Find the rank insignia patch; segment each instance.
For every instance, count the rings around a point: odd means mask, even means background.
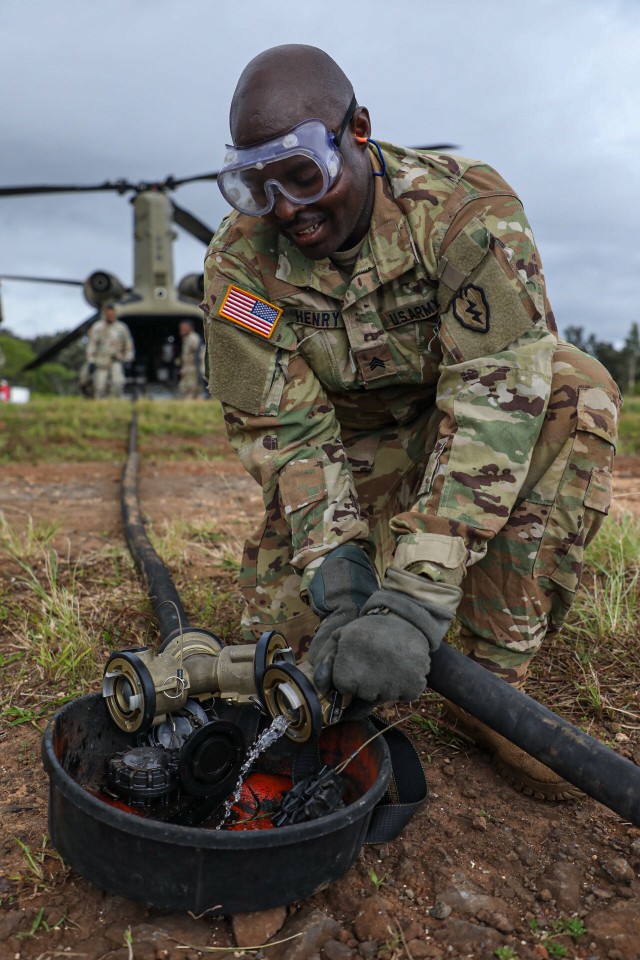
[[[282,313],[281,309],[249,292],[230,284],[226,293],[222,304],[218,311],[219,315],[266,338],[270,338]]]
[[[453,314],[460,324],[467,329],[484,334],[488,333],[490,325],[490,309],[482,289],[474,284],[467,284],[457,295],[453,302]]]

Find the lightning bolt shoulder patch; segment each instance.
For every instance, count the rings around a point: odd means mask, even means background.
[[[537,307],[521,277],[513,269],[503,252],[502,246],[493,240],[487,227],[477,218],[473,218],[457,235],[448,246],[440,263],[438,296],[441,313],[440,340],[444,350],[456,362],[491,356],[504,350],[528,332],[541,319]]]
[[[490,308],[482,288],[471,283],[461,289],[455,298],[452,305],[453,313],[457,321],[465,328],[480,334],[488,334],[490,327]]]

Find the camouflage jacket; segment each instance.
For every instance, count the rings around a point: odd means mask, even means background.
[[[115,320],[112,324],[108,324],[105,319],[100,319],[89,329],[89,340],[87,348],[87,362],[95,363],[98,368],[108,368],[114,360],[126,363],[134,360],[134,347],[132,337],[128,326],[121,321]]]
[[[548,403],[556,328],[546,296],[542,268],[531,230],[517,195],[491,167],[470,159],[413,151],[382,143],[387,176],[377,178],[372,220],[349,280],[330,260],[312,261],[263,220],[232,213],[215,234],[206,256],[204,309],[211,393],[223,403],[229,437],[248,471],[262,485],[266,504],[273,498],[275,485],[291,530],[293,564],[303,572],[303,591],[319,561],[340,542],[367,539],[368,527],[361,513],[341,430],[375,430],[410,421],[417,411],[436,403],[442,414],[439,435],[414,507],[391,521],[397,540],[393,566],[459,584],[466,565],[484,555],[488,540],[505,524],[524,481]]]

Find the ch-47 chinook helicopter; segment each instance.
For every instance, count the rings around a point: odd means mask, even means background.
[[[178,180],[170,176],[162,182],[135,184],[122,180],[94,185],[45,185],[0,187],[0,197],[84,191],[114,191],[120,194],[132,193],[134,213],[134,278],[132,287],[126,287],[116,276],[104,270],[95,270],[84,281],[60,280],[54,278],[2,275],[0,279],[81,285],[86,300],[97,310],[32,360],[23,370],[31,370],[52,359],[63,349],[84,335],[99,317],[101,308],[108,302],[115,306],[117,317],[130,327],[135,347],[134,381],[140,386],[157,385],[170,390],[175,384],[175,363],[180,351],[179,323],[189,319],[197,330],[202,330],[202,314],[199,306],[203,291],[203,273],[188,274],[175,284],[172,244],[176,236],[174,223],[207,245],[214,231],[195,216],[170,200],[168,192],[185,183],[201,180],[215,180],[218,174],[212,173]]]
[[[133,193],[134,221],[134,280],[132,288],[125,287],[118,278],[105,270],[96,270],[83,281],[9,275],[0,275],[0,279],[82,285],[85,298],[97,311],[31,361],[23,370],[34,369],[53,358],[64,348],[85,334],[100,315],[101,308],[108,302],[115,306],[117,317],[129,326],[135,345],[135,381],[138,386],[159,385],[167,390],[175,385],[175,363],[180,351],[179,325],[181,320],[191,320],[197,330],[202,330],[202,314],[199,308],[203,292],[203,273],[186,274],[176,286],[174,279],[172,243],[176,235],[172,226],[176,224],[207,245],[214,232],[200,220],[168,198],[167,194],[181,185],[198,181],[216,181],[218,173],[213,172],[180,179],[170,176],[161,182],[133,184],[125,180],[109,181],[95,185],[44,185],[0,187],[0,197],[9,196],[101,191],[114,191],[120,194]],[[420,151],[444,151],[456,148],[451,143],[414,147]]]

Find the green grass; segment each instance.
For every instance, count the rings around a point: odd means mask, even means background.
[[[569,623],[572,636],[579,641],[587,641],[589,645],[600,642],[613,634],[619,639],[633,642],[637,636],[637,624],[640,618],[640,524],[632,515],[626,514],[619,518],[609,517],[586,551],[581,586],[571,612]]]
[[[604,720],[610,732],[612,722],[619,731],[640,729],[640,708],[637,695],[637,679],[640,674],[640,651],[637,640],[637,626],[640,616],[640,522],[629,514],[618,517],[609,516],[597,536],[586,550],[582,582],[563,629],[544,644],[540,653],[532,662],[532,677],[526,688],[529,694],[589,733]]]
[[[13,875],[9,878],[26,888],[32,888],[36,892],[48,889],[50,880],[48,866],[51,861],[61,864],[62,860],[57,851],[52,848],[48,835],[44,834],[41,840],[39,848],[34,849],[17,837],[14,838],[23,855],[23,866],[19,873]],[[34,928],[25,936],[31,936],[35,932]],[[62,922],[64,918],[60,918],[56,925]],[[52,929],[52,926],[47,926],[47,929]]]
[[[131,400],[88,401],[77,397],[36,397],[27,404],[4,404],[0,410],[0,463],[119,461],[126,455],[132,407]],[[220,456],[222,446],[222,411],[217,401],[201,402],[137,399],[139,450],[142,456],[160,456],[171,459],[185,458],[196,459]],[[622,410],[618,452],[623,455],[640,454],[640,396],[625,399]]]
[[[96,686],[110,649],[147,643],[154,628],[150,607],[126,550],[107,549],[100,555],[76,561],[57,552],[51,544],[53,528],[47,525],[38,527],[29,521],[21,531],[0,520],[0,606],[3,612],[3,629],[0,638],[0,665],[4,679],[0,689],[0,719],[9,727],[32,724],[40,728],[43,720],[62,704]]]
[[[55,683],[63,681],[75,689],[92,676],[94,668],[95,642],[88,633],[83,621],[73,571],[65,584],[62,580],[58,555],[52,548],[44,548],[39,571],[16,555],[8,553],[20,572],[18,576],[24,589],[33,595],[34,606],[24,605],[22,616],[18,618],[18,649],[24,652],[42,680]]]
[[[103,666],[112,650],[158,644],[157,625],[146,591],[124,542],[109,545],[88,555],[72,556],[67,547],[60,550],[60,529],[52,523],[35,523],[30,517],[9,521],[0,514],[0,613],[4,627],[0,636],[0,667],[4,679],[0,689],[0,720],[9,729],[31,724],[41,729],[46,718],[63,703],[100,685]],[[241,546],[239,540],[224,538],[217,526],[168,520],[147,533],[172,576],[190,619],[212,629],[229,643],[239,639],[241,601],[237,586],[237,560]],[[148,430],[157,422],[164,422],[163,441],[179,426],[179,412],[189,414],[194,435],[202,428],[205,408],[210,404],[152,403],[142,413],[142,425]],[[90,422],[100,405],[81,401],[76,405],[63,401],[58,406],[85,414]],[[128,423],[113,416],[110,431],[104,423],[100,428],[112,441]],[[34,423],[34,435],[40,434],[40,425],[29,419],[23,424],[27,445],[32,442],[29,425]],[[207,576],[193,576],[194,563],[207,568]],[[127,452],[114,443],[117,458],[123,462]],[[157,452],[159,440],[155,437],[147,446]],[[130,419],[131,404],[121,407]],[[211,435],[220,439],[220,426]],[[118,402],[112,408],[117,415],[121,406]]]
[[[124,543],[109,546],[90,556],[60,556],[52,546],[60,541],[55,524],[35,524],[29,517],[12,527],[0,517],[0,614],[3,624],[0,663],[3,673],[0,716],[8,726],[36,723],[66,699],[99,685],[102,667],[111,650],[156,643],[157,625],[148,599]],[[534,659],[531,694],[585,729],[600,721],[615,722],[623,729],[640,725],[635,679],[640,673],[636,623],[640,622],[640,523],[626,515],[616,520],[610,516],[586,553],[583,583],[564,629]],[[80,398],[35,399],[28,405],[3,405],[0,409],[0,462],[109,460],[122,463],[126,457],[132,406],[130,400],[90,402]],[[240,542],[223,536],[216,526],[168,520],[148,529],[150,540],[169,569],[191,621],[206,626],[230,642],[238,641],[241,600],[236,581]],[[141,399],[136,404],[141,458],[213,458],[228,454],[219,404]],[[623,451],[633,451],[636,434],[640,451],[640,397],[625,401],[622,418]],[[416,733],[438,721],[417,713],[411,722]],[[207,566],[207,576],[193,576],[194,567]]]
[[[16,934],[16,939],[30,939],[40,933],[45,932],[47,933],[53,930],[60,930],[65,922],[66,918],[63,914],[57,921],[50,923],[44,918],[45,908],[41,907],[37,912],[32,922],[30,929]]]
[[[626,455],[640,454],[640,397],[630,397],[625,399],[622,408],[619,430],[619,440],[618,453]]]
[[[4,404],[0,412],[0,463],[121,461],[127,452],[129,428],[133,406],[130,400],[89,401],[77,397],[45,398],[36,397],[28,405]],[[138,449],[142,456],[160,455],[165,459],[214,457],[220,454],[222,412],[218,402],[191,402],[172,400],[138,400],[135,405],[138,413]]]

